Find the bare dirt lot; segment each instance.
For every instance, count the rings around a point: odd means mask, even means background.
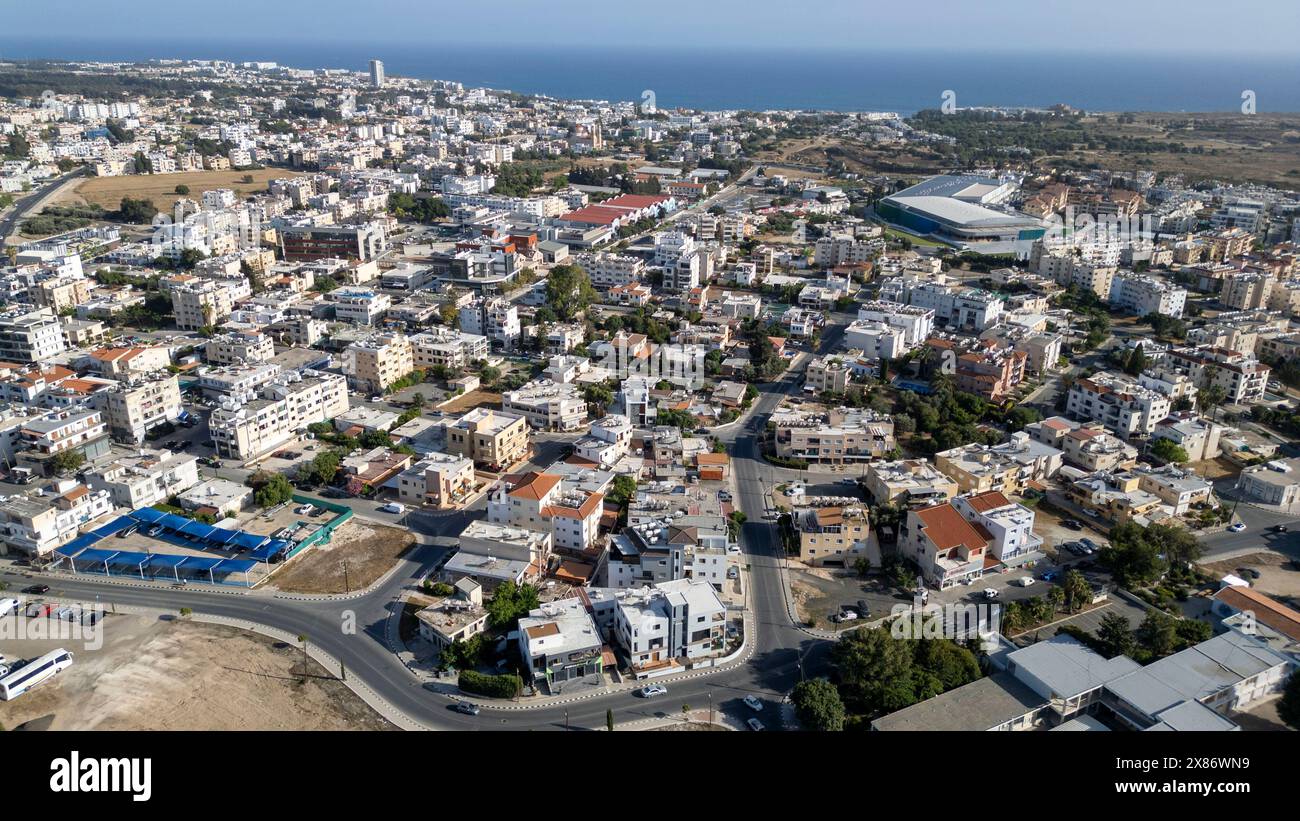
[[[270,586],[279,591],[310,594],[338,594],[363,589],[377,580],[392,567],[403,554],[416,543],[412,534],[404,529],[372,524],[354,519],[335,532],[329,542],[313,547],[293,559],[270,579]]]
[[[6,642],[2,652],[12,657],[30,658],[61,646],[73,651],[75,662],[70,668],[13,701],[0,703],[0,724],[7,729],[52,716],[48,729],[63,730],[385,730],[395,728],[311,659],[303,682],[301,650],[236,628],[181,619],[162,620],[141,616],[109,615],[103,623],[103,647],[85,650],[80,642],[23,640]]]
[[[152,200],[156,208],[169,211],[180,196],[174,191],[178,185],[187,186],[191,191],[185,196],[197,200],[204,191],[223,188],[233,189],[237,198],[241,199],[251,194],[265,191],[269,180],[299,175],[283,169],[261,169],[250,171],[211,171],[148,175],[132,175],[112,177],[91,177],[62,191],[55,202],[95,204],[111,211],[119,208],[122,199],[127,196]],[[252,177],[252,183],[242,182],[246,175]]]
[[[438,409],[446,413],[457,413],[481,406],[500,408],[502,400],[501,394],[483,390],[475,390],[457,397],[453,398],[438,406]]]
[[[1290,603],[1294,606],[1300,602],[1300,572],[1289,567],[1290,559],[1279,553],[1268,551],[1253,554],[1211,563],[1207,563],[1199,565],[1203,570],[1217,578],[1230,573],[1239,575],[1237,568],[1251,568],[1259,572],[1260,576],[1258,580],[1248,579],[1255,590]]]

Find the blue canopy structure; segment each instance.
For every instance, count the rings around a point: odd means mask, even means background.
[[[243,559],[226,559],[212,569],[214,573],[224,573],[247,572],[257,567],[259,562],[253,560]]]
[[[149,523],[155,523],[161,520],[166,514],[162,511],[152,508],[145,507],[134,511],[129,516],[139,521]]]
[[[105,538],[129,527],[137,522],[129,516],[119,516],[111,522],[92,531],[88,535],[93,535],[97,539]]]
[[[255,534],[240,531],[232,543],[238,547],[250,550],[255,550],[261,547],[268,541],[267,537]]]

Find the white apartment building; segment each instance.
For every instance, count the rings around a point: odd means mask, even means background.
[[[46,308],[34,311],[18,308],[0,314],[0,360],[23,363],[45,362],[66,350],[63,334],[59,320],[53,310]]]
[[[1151,313],[1158,313],[1173,317],[1182,317],[1187,295],[1186,290],[1156,277],[1141,274],[1121,273],[1113,277],[1108,299],[1112,308],[1139,316],[1145,316]]]
[[[333,305],[336,319],[356,325],[370,326],[377,325],[384,315],[392,306],[392,298],[386,294],[374,292],[368,289],[348,288],[337,288],[326,294],[326,300]]]
[[[918,306],[880,300],[873,300],[860,305],[858,311],[858,320],[876,323],[882,323],[901,329],[904,333],[904,341],[908,349],[921,345],[933,334],[935,313],[933,309]]]
[[[1142,385],[1132,378],[1107,372],[1100,372],[1090,377],[1077,380],[1071,387],[1067,400],[1067,413],[1076,418],[1100,422],[1123,439],[1148,436],[1153,432],[1157,423],[1169,415],[1171,408],[1169,397]]]
[[[878,321],[859,319],[850,323],[843,338],[846,349],[853,350],[862,350],[867,359],[893,359],[904,355],[909,349],[905,330],[894,325]]]
[[[425,369],[442,366],[452,369],[463,368],[476,361],[487,357],[490,351],[490,343],[484,336],[456,331],[451,329],[438,327],[410,337],[414,369]]]
[[[198,484],[199,478],[196,455],[162,450],[141,450],[118,456],[107,464],[97,465],[86,472],[86,479],[91,489],[107,491],[114,506],[133,510],[161,502]]]
[[[228,401],[213,411],[209,425],[218,453],[227,457],[245,459],[276,449],[314,423],[329,421],[349,410],[347,384],[343,376],[324,372],[306,371],[290,373],[265,388],[262,397],[243,404]]]
[[[644,277],[646,266],[644,260],[635,256],[601,252],[603,253],[581,254],[574,257],[573,262],[587,273],[593,287],[603,291],[641,281]]]
[[[517,306],[508,300],[501,298],[491,298],[477,301],[460,309],[459,318],[461,331],[470,334],[482,336],[507,348],[514,348],[522,335]]]
[[[240,330],[211,337],[205,344],[204,353],[207,363],[215,365],[250,364],[269,362],[274,356],[274,341],[270,335],[257,330]]]
[[[548,430],[569,431],[578,429],[587,418],[587,404],[574,383],[558,383],[544,379],[531,382],[514,391],[508,391],[502,394],[502,411],[523,416],[533,430]]]
[[[229,399],[239,402],[248,401],[257,397],[263,388],[279,376],[281,369],[275,362],[251,365],[232,365],[202,368],[199,372],[198,385],[207,396],[218,400]]]

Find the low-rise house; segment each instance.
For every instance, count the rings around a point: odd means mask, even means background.
[[[1300,500],[1300,458],[1273,460],[1260,465],[1252,466],[1242,469],[1235,488],[1244,500],[1287,508]]]
[[[865,558],[878,568],[881,562],[879,546],[874,537],[865,507],[825,507],[796,510],[792,517],[792,524],[799,538],[799,560],[810,566],[852,567],[859,558]]]
[[[864,484],[872,499],[878,504],[930,505],[950,499],[959,492],[958,484],[926,460],[871,461],[864,477]]]
[[[429,505],[439,509],[457,508],[463,506],[473,492],[476,486],[473,462],[467,458],[439,452],[430,452],[398,476],[398,496],[404,503],[415,506]]]
[[[602,638],[582,598],[574,597],[545,604],[518,621],[519,651],[525,668],[536,684],[544,683],[549,694],[559,694],[576,683],[602,684],[604,659]]]
[[[994,490],[1006,493],[1017,492],[1035,482],[1042,482],[1055,476],[1062,463],[1062,452],[1053,447],[1031,439],[1028,433],[1021,431],[1011,435],[1009,442],[991,446],[973,443],[937,453],[935,457],[937,468],[955,481],[961,493],[981,492]]]

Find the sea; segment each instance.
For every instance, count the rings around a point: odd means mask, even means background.
[[[735,109],[802,109],[912,113],[950,101],[958,107],[1045,107],[1060,103],[1091,111],[1239,112],[1248,97],[1257,112],[1300,112],[1300,56],[1196,53],[1018,52],[995,48],[981,52],[898,47],[833,50],[746,48],[699,50],[549,44],[476,46],[402,42],[131,39],[92,40],[15,37],[0,34],[0,59],[65,59],[125,61],[172,58],[272,61],[291,67],[366,70],[370,59],[382,59],[388,75],[458,81],[469,87],[485,87],[571,99],[643,102],[650,91],[658,108]]]

